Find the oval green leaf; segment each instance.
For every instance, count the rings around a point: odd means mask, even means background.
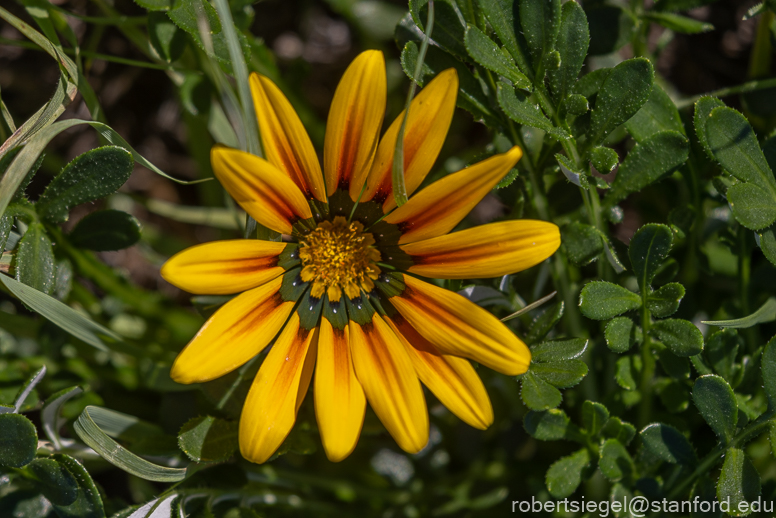
[[[638,309],[641,305],[641,298],[636,294],[618,285],[603,281],[594,281],[585,285],[580,294],[580,311],[588,318],[599,320],[606,320],[632,310]]]
[[[676,355],[682,357],[690,357],[700,353],[703,349],[703,336],[696,326],[687,320],[677,319],[668,319],[659,321],[653,324],[652,331],[657,337],[661,341]]]
[[[124,249],[136,243],[141,238],[139,222],[132,215],[116,210],[104,210],[91,213],[82,219],[68,236],[72,244],[78,247],[96,251],[112,251]]]
[[[738,408],[733,390],[723,378],[713,374],[700,377],[696,381],[693,388],[692,397],[695,404],[704,419],[723,442],[728,443],[733,436],[738,422]]]
[[[20,468],[28,464],[34,459],[37,448],[37,433],[35,427],[31,421],[22,415],[13,413],[0,414],[0,466],[12,468]]]
[[[643,444],[646,450],[665,462],[690,466],[697,464],[697,456],[695,451],[687,438],[672,426],[661,423],[656,423],[648,426],[639,433]]]

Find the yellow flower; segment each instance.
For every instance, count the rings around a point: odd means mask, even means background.
[[[328,119],[322,173],[313,145],[288,100],[268,78],[253,73],[250,82],[266,159],[218,145],[210,153],[214,172],[227,191],[259,223],[291,237],[292,242],[230,240],[197,245],[174,256],[161,268],[164,279],[194,294],[240,294],[218,309],[176,359],[170,375],[181,384],[213,380],[243,365],[275,340],[256,377],[243,408],[238,436],[243,457],[258,463],[268,460],[289,434],[315,371],[314,392],[315,411],[325,453],[334,462],[351,454],[360,434],[367,401],[401,448],[416,453],[427,444],[429,423],[421,381],[456,415],[472,426],[483,430],[493,422],[493,411],[486,391],[469,359],[510,376],[527,371],[531,351],[493,315],[460,295],[420,280],[418,276],[452,279],[488,278],[522,271],[548,258],[560,245],[559,229],[551,223],[527,220],[505,221],[449,233],[518,161],[523,152],[517,147],[450,175],[421,190],[399,209],[394,202],[391,177],[393,151],[403,113],[379,140],[386,101],[385,63],[382,53],[368,50],[357,57],[346,71],[336,91]],[[404,138],[405,179],[409,195],[416,191],[436,160],[452,118],[459,84],[455,69],[440,72],[413,100]]]

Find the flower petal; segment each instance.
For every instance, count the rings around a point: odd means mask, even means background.
[[[429,429],[428,414],[422,389],[409,357],[402,343],[393,331],[378,314],[374,314],[372,322],[362,326],[350,320],[350,339],[354,365],[357,377],[363,387],[367,399],[381,421],[400,447],[409,453],[417,453],[427,444]]]
[[[292,233],[292,226],[297,220],[311,218],[312,214],[308,202],[293,180],[264,159],[242,151],[222,146],[215,146],[211,151],[211,162],[215,175],[232,197],[259,223],[279,232],[288,234]]]
[[[282,277],[277,278],[261,286],[245,292],[229,301],[207,320],[198,333],[177,357],[172,367],[171,376],[176,382],[186,384],[208,381],[219,377],[241,366],[261,351],[275,336],[286,321],[294,306],[294,302],[283,302],[279,293]]]
[[[385,111],[387,91],[385,65],[382,51],[369,50],[361,53],[347,68],[336,90],[328,116],[324,147],[324,169],[326,180],[327,194],[332,195],[337,188],[350,189],[351,198],[356,199],[360,193],[373,160]]]
[[[489,278],[515,273],[531,267],[541,262],[553,254],[560,245],[560,235],[558,227],[552,223],[534,220],[514,220],[488,224],[441,236],[401,246],[401,249],[411,256],[415,264],[408,269],[409,272],[428,277],[454,279]]]
[[[298,409],[306,394],[312,375],[316,357],[317,329],[309,331],[299,326],[299,317],[295,312],[265,359],[252,385],[241,414],[239,432],[240,451],[247,460],[257,463],[262,463],[269,459],[289,434],[295,422]]]
[[[278,256],[286,247],[286,243],[265,241],[252,239],[237,239],[225,241],[216,241],[190,247],[174,255],[161,267],[161,275],[168,282],[190,293],[219,295],[237,293],[259,286],[283,273],[284,269],[278,265]]]
[[[485,387],[474,369],[468,360],[450,355],[443,355],[429,342],[424,338],[399,314],[386,320],[401,340],[409,354],[416,372],[421,381],[433,392],[443,405],[468,424],[479,429],[486,429],[493,421],[493,409]]]
[[[324,449],[330,461],[339,462],[349,455],[355,448],[362,428],[365,413],[366,401],[363,389],[356,377],[351,356],[348,326],[341,330],[334,328],[325,316],[321,320],[318,344],[318,353],[314,385],[315,397],[315,411]]]
[[[445,140],[455,108],[458,88],[458,78],[456,69],[452,68],[440,73],[424,88],[418,94],[412,102],[405,130],[403,147],[405,184],[408,195],[412,194],[420,185],[435,162]],[[393,196],[392,173],[394,153],[397,137],[404,115],[403,110],[389,128],[381,140],[367,180],[367,186],[361,201],[366,201],[376,198],[379,202],[384,200],[383,209],[386,213],[396,206]]]
[[[406,287],[402,293],[389,299],[391,303],[416,330],[443,353],[468,358],[507,375],[518,375],[526,372],[530,363],[531,353],[527,346],[520,340],[501,322],[490,313],[456,293],[416,279],[408,275],[403,275]]]
[[[325,203],[327,201],[323,176],[316,152],[310,139],[296,112],[280,89],[267,77],[254,73],[250,77],[250,86],[260,130],[264,153],[268,161],[287,174],[308,198],[315,198]]]
[[[506,153],[496,155],[463,170],[445,177],[422,190],[401,207],[397,208],[385,218],[386,222],[399,225],[403,233],[398,243],[404,244],[445,234],[454,228],[510,170],[522,156],[522,151],[516,146]]]

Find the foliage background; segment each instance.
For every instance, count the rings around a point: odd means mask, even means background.
[[[14,296],[7,282],[0,295],[0,403],[13,406],[34,423],[38,439],[57,442],[59,432],[43,433],[53,418],[42,402],[66,419],[60,447],[38,442],[37,460],[9,458],[29,445],[29,426],[17,419],[0,418],[0,516],[129,516],[135,508],[162,496],[154,518],[185,511],[193,516],[373,515],[378,516],[493,516],[510,514],[512,500],[576,497],[591,500],[621,499],[625,495],[684,498],[691,492],[705,498],[774,499],[776,470],[766,432],[770,430],[773,357],[763,356],[763,347],[776,332],[775,309],[719,335],[700,321],[746,318],[776,291],[776,271],[720,193],[741,178],[714,153],[707,157],[697,137],[693,104],[698,96],[754,80],[752,93],[722,96],[726,104],[746,114],[765,150],[776,121],[772,76],[771,3],[744,21],[754,2],[671,0],[659,4],[583,2],[592,39],[582,75],[640,55],[650,59],[656,83],[680,109],[680,129],[690,140],[686,157],[619,201],[613,214],[592,204],[616,176],[591,170],[587,158],[572,165],[595,187],[581,189],[565,178],[554,156],[563,146],[522,119],[506,115],[487,77],[499,79],[469,54],[460,25],[444,40],[452,4],[497,42],[480,2],[437,3],[436,34],[442,50],[432,45],[427,62],[433,67],[447,50],[480,80],[481,94],[497,122],[459,109],[431,178],[436,179],[503,147],[517,136],[533,158],[521,161],[511,184],[492,192],[462,224],[468,226],[500,218],[551,218],[563,228],[565,245],[551,262],[506,279],[479,282],[471,295],[502,318],[557,289],[557,298],[510,321],[518,335],[536,344],[545,340],[545,362],[520,381],[479,369],[494,404],[496,423],[484,433],[467,427],[428,396],[433,425],[430,447],[417,456],[403,455],[370,412],[357,451],[339,465],[328,462],[319,446],[311,398],[307,398],[283,455],[264,466],[251,465],[235,455],[235,423],[247,387],[236,375],[195,388],[176,386],[166,375],[170,362],[220,300],[191,298],[162,281],[157,271],[167,256],[195,243],[241,236],[243,221],[217,181],[181,185],[136,164],[121,187],[67,206],[67,221],[7,212],[15,226],[0,267],[21,281],[54,296],[112,331],[113,337],[96,332],[105,352],[67,333]],[[67,50],[79,49],[75,62],[84,83],[59,118],[103,120],[144,157],[168,175],[188,181],[211,177],[208,153],[214,141],[238,143],[240,108],[229,98],[229,55],[223,41],[213,38],[216,57],[209,56],[194,24],[189,33],[173,28],[165,1],[19,1],[1,6]],[[236,24],[250,50],[248,68],[271,76],[292,100],[318,149],[322,147],[325,116],[338,79],[352,58],[365,48],[381,48],[387,57],[389,92],[386,122],[401,112],[409,83],[401,59],[410,21],[405,3],[363,0],[237,2],[229,2]],[[579,305],[580,290],[591,281],[609,281],[636,293],[651,289],[636,282],[627,247],[637,230],[650,222],[643,235],[670,237],[653,287],[680,282],[685,293],[672,319],[691,321],[705,333],[704,353],[698,353],[695,335],[673,341],[657,335],[626,353],[604,334],[606,320],[622,312],[604,297],[599,300],[603,313]],[[21,125],[50,99],[63,70],[5,20],[0,25],[0,94],[14,124]],[[68,162],[108,142],[93,128],[78,125],[53,138],[23,195],[35,203]],[[140,241],[116,251],[92,251],[71,233],[88,214],[107,209],[125,211],[135,218],[115,225],[126,245],[139,225]],[[93,409],[95,448],[111,444],[100,428],[156,466],[133,465],[124,451],[112,457],[116,467],[84,445],[89,404],[132,416],[128,421]],[[605,142],[621,164],[641,140],[638,127],[617,128]],[[594,222],[627,268],[620,274],[610,263]],[[17,395],[43,365],[47,371],[22,402]],[[203,461],[195,474],[162,470],[188,466],[191,458]],[[55,395],[76,385],[84,390],[64,403]],[[645,426],[657,422],[673,427],[655,437]],[[5,141],[13,129],[7,119],[0,123],[0,140]],[[586,128],[570,125],[582,150]],[[705,388],[697,377],[719,374]],[[681,12],[686,19],[659,18],[664,13]],[[644,326],[644,314],[630,313],[636,325]],[[50,269],[52,283],[33,274]],[[774,212],[773,199],[758,215]],[[704,400],[721,405],[704,411]],[[20,247],[28,232],[29,252]],[[469,283],[447,283],[452,290]]]

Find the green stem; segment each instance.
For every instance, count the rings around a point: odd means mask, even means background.
[[[655,359],[652,353],[649,333],[651,325],[651,315],[647,307],[647,289],[646,285],[642,290],[641,322],[643,337],[641,348],[642,366],[641,380],[639,386],[641,397],[641,403],[639,411],[639,427],[642,428],[649,423],[651,417],[652,403],[652,387],[655,368]]]
[[[738,276],[739,294],[742,316],[746,316],[752,313],[749,301],[749,291],[751,272],[751,249],[750,245],[751,235],[751,231],[739,225],[738,234]],[[749,327],[744,332],[746,342],[750,349],[754,348],[756,344],[756,331],[754,327]]]
[[[86,50],[81,50],[79,54],[84,57],[122,64],[136,67],[160,70],[175,70],[171,65],[163,65],[103,54]],[[0,37],[0,44],[4,45],[17,47],[44,52],[46,51],[32,42],[8,39]],[[77,51],[67,48],[61,50],[68,55],[75,56]]]
[[[428,5],[428,14],[424,37],[418,55],[411,84],[406,99],[404,113],[401,125],[398,133],[394,151],[392,170],[392,176],[394,199],[398,207],[407,203],[408,197],[406,189],[404,165],[404,156],[403,147],[405,130],[413,98],[415,94],[416,84],[419,84],[423,66],[434,24],[434,0],[429,0]]]
[[[711,96],[720,98],[738,94],[746,93],[776,87],[776,78],[769,78],[769,79],[749,81],[740,85],[732,87],[724,88],[707,93],[690,97],[677,102],[677,108],[681,109],[693,105],[699,98],[706,96]]]

